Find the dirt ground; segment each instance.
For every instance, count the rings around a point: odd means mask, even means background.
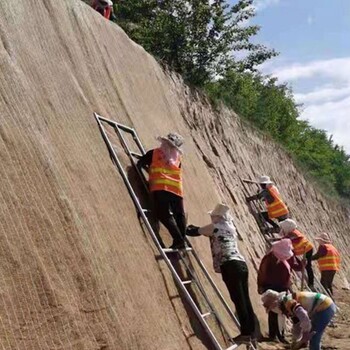
[[[323,338],[322,346],[322,350],[350,350],[350,290],[335,290],[335,297],[336,303],[339,308],[338,312],[334,319],[334,324],[328,327],[325,334]],[[258,350],[277,350],[288,349],[289,347],[278,343],[270,342],[265,343],[259,343]]]

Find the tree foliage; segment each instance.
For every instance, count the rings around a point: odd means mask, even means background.
[[[259,27],[255,25],[248,25],[248,20],[254,16],[253,0],[238,0],[235,5],[229,5],[228,0],[129,0],[117,2],[116,11],[117,23],[124,28],[128,35],[160,60],[165,62],[183,76],[185,80],[197,86],[201,86],[216,76],[222,75],[227,69],[234,67],[238,70],[254,70],[256,66],[276,54],[276,52],[258,44],[252,42],[252,38],[258,33]],[[237,53],[238,53],[245,58],[237,59]]]
[[[230,69],[221,79],[207,84],[206,89],[209,95],[216,100],[221,101],[258,127],[258,129],[266,132],[291,152],[304,169],[326,188],[329,194],[337,194],[344,198],[350,199],[350,158],[342,148],[335,144],[325,131],[313,127],[306,121],[300,120],[299,106],[295,103],[292,92],[286,85],[278,84],[275,78],[265,77],[259,74],[241,73]]]

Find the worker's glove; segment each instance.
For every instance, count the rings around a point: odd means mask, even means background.
[[[195,237],[196,236],[200,236],[200,233],[198,231],[200,227],[192,225],[188,225],[190,226],[187,226],[186,231],[186,235],[189,236]]]

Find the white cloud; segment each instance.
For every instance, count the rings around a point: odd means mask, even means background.
[[[350,57],[345,57],[326,60],[321,60],[304,63],[297,63],[291,64],[287,62],[283,62],[276,66],[276,64],[267,64],[262,67],[263,72],[278,77],[279,81],[288,83],[292,82],[303,88],[304,92],[297,91],[294,87],[296,102],[305,104],[301,116],[304,120],[309,120],[311,125],[325,130],[334,136],[335,143],[343,146],[350,155]]]
[[[253,6],[255,7],[256,11],[260,11],[268,7],[276,5],[280,3],[280,0],[256,0]]]
[[[345,98],[335,102],[330,102],[308,105],[302,113],[302,118],[310,121],[311,124],[317,127],[328,131],[328,133],[334,135],[334,141],[338,144],[343,146],[349,155],[350,153],[350,140],[349,136],[350,130],[350,94]]]
[[[314,77],[319,77],[320,75],[324,77],[336,79],[340,81],[350,81],[350,57],[346,57],[344,58],[339,58],[327,60],[314,61],[304,64],[298,63],[282,67],[277,68],[272,70],[272,66],[270,65],[266,67],[272,74],[276,76],[282,81],[290,81],[309,78]]]
[[[347,86],[343,88],[326,87],[315,90],[310,92],[304,93],[295,93],[294,96],[298,103],[309,103],[307,104],[316,103],[322,103],[329,102],[342,99],[350,95],[350,86]]]

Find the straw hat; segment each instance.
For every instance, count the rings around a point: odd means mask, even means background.
[[[295,221],[291,219],[287,219],[279,223],[279,225],[281,229],[282,232],[283,230],[283,233],[287,234],[296,229],[297,227],[297,225]]]
[[[331,243],[331,240],[328,234],[326,233],[321,233],[319,236],[315,237],[315,240],[320,242],[323,243],[327,244]]]
[[[221,203],[217,204],[213,210],[208,212],[211,216],[219,216],[225,218],[228,216],[230,208],[227,205],[223,204],[219,204]]]
[[[180,135],[176,133],[171,132],[166,136],[162,136],[158,137],[158,140],[162,141],[166,141],[181,152],[182,152],[181,146],[183,145],[184,141],[183,137]]]
[[[273,182],[271,181],[269,176],[261,176],[258,181],[259,184],[273,184]]]

